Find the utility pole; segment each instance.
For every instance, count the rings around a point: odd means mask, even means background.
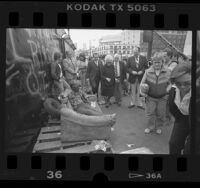
[[[68,33],[69,37],[70,35],[70,29],[67,29]]]
[[[153,31],[151,30],[147,30],[149,31],[144,31],[143,34],[143,42],[144,42],[148,43],[147,56],[147,60],[149,61],[151,57],[152,52],[153,38]]]
[[[147,57],[148,62],[151,58],[152,51],[153,39],[153,31],[150,31],[150,36],[149,34],[150,37],[148,42],[148,46]]]

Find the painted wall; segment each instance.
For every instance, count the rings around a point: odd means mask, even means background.
[[[8,29],[6,35],[7,39],[6,48],[6,115],[6,142],[12,137],[16,129],[22,129],[31,127],[36,126],[39,122],[39,118],[41,114],[41,108],[43,104],[42,100],[50,94],[51,81],[50,72],[50,64],[53,60],[53,56],[56,51],[61,51],[61,45],[60,41],[56,35],[56,30],[50,29]]]

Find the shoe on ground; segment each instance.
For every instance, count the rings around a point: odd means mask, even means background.
[[[139,108],[143,110],[146,109],[142,106],[136,106]]]
[[[114,131],[115,130],[112,126],[111,129],[111,131]]]
[[[121,106],[121,102],[119,102],[115,103],[119,106]]]
[[[162,132],[162,130],[161,129],[157,129],[156,132],[157,134],[161,134]]]
[[[147,134],[148,134],[153,131],[152,130],[152,129],[147,128],[143,131]]]
[[[104,106],[107,108],[111,105],[108,103]]]
[[[129,105],[128,108],[134,108],[136,106],[134,105]]]

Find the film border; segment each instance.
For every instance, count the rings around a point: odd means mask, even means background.
[[[168,4],[164,7],[160,4],[155,4],[158,8],[155,13],[136,12],[125,15],[121,12],[100,12],[95,13],[93,12],[85,13],[85,11],[75,12],[67,12],[64,5],[66,3],[51,3],[47,5],[46,3],[25,3],[25,2],[16,4],[3,2],[0,13],[2,18],[11,18],[9,19],[1,19],[0,22],[1,27],[0,32],[0,41],[4,41],[0,45],[2,52],[0,56],[2,62],[5,60],[5,38],[5,30],[7,27],[20,28],[49,28],[54,27],[65,28],[66,26],[70,28],[108,28],[115,29],[119,28],[134,29],[160,29],[189,30],[193,30],[193,43],[192,58],[193,65],[195,68],[196,56],[196,32],[200,27],[199,23],[196,23],[196,15],[199,15],[200,5],[183,5],[177,9],[179,5],[172,5]],[[104,170],[104,157],[113,156],[113,155],[97,155],[86,154],[82,155],[90,158],[90,169],[89,173],[81,172],[79,170],[79,155],[74,154],[66,155],[66,169],[62,172],[64,173],[63,177],[67,180],[80,180],[80,176],[85,180],[91,180],[96,173],[105,173],[111,181],[117,180],[126,181],[130,180],[127,175],[121,177],[121,169],[128,173],[128,157],[134,157],[129,155],[123,156],[115,155],[114,158],[108,160],[114,160],[115,168],[110,170]],[[199,161],[199,157],[192,155],[188,157],[186,156],[169,156],[157,155],[163,159],[161,163],[163,167],[162,172],[163,176],[160,180],[151,178],[150,181],[154,180],[161,181],[198,181],[200,178],[198,174],[199,165],[195,163]],[[4,168],[0,169],[3,179],[8,177],[15,179],[45,179],[47,170],[50,169],[55,169],[55,157],[61,155],[51,155],[39,154],[42,158],[42,171],[36,169],[29,171],[26,164],[30,164],[32,154],[8,154],[13,156],[17,156],[17,170],[12,171],[12,169],[4,171],[7,167],[5,161],[7,161],[7,155],[2,152],[2,147],[1,148],[1,153],[3,153],[0,162],[0,166]],[[139,159],[139,165],[141,162],[144,164],[139,166],[138,174],[143,175],[149,170],[149,173],[152,173],[153,158],[157,157],[156,155],[150,156],[136,155]],[[183,172],[175,172],[177,159],[181,165],[185,163],[185,158],[188,168]],[[138,26],[131,26],[131,17],[139,17],[139,22]],[[4,72],[1,76],[1,87],[5,91],[4,80]],[[66,13],[68,19],[66,19],[65,23],[59,21]],[[169,162],[173,165],[167,172],[165,168]],[[34,22],[34,13],[36,19],[43,17],[43,21]],[[3,144],[3,130],[1,133],[1,147]],[[5,65],[1,62],[1,70],[5,70]],[[91,18],[91,25],[84,21]],[[109,14],[107,20],[110,24],[106,25],[106,14]],[[4,99],[4,93],[0,93],[1,99]],[[172,14],[168,11],[168,7],[171,7]],[[71,167],[67,168],[70,160]],[[116,21],[116,25],[112,25],[114,20]],[[192,118],[192,122],[195,123],[195,118]],[[138,179],[133,179],[133,181],[141,181]],[[59,20],[57,15],[62,15]],[[12,162],[16,157],[11,157]],[[101,161],[96,165],[96,160]],[[3,117],[1,115],[1,122],[3,122]],[[134,178],[134,172],[130,175]],[[148,17],[149,22],[145,22],[145,21]],[[72,174],[68,175],[69,169]],[[193,84],[195,83],[195,79],[192,80]],[[194,67],[192,71],[196,71]],[[141,179],[144,181],[149,179]],[[19,19],[16,19],[18,14]],[[80,173],[77,178],[77,173]],[[181,159],[176,158],[181,157]]]

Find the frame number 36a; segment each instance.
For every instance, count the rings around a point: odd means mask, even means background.
[[[47,171],[47,179],[61,179],[63,176],[62,171]]]
[[[146,179],[162,179],[162,175],[159,173],[146,173]]]

